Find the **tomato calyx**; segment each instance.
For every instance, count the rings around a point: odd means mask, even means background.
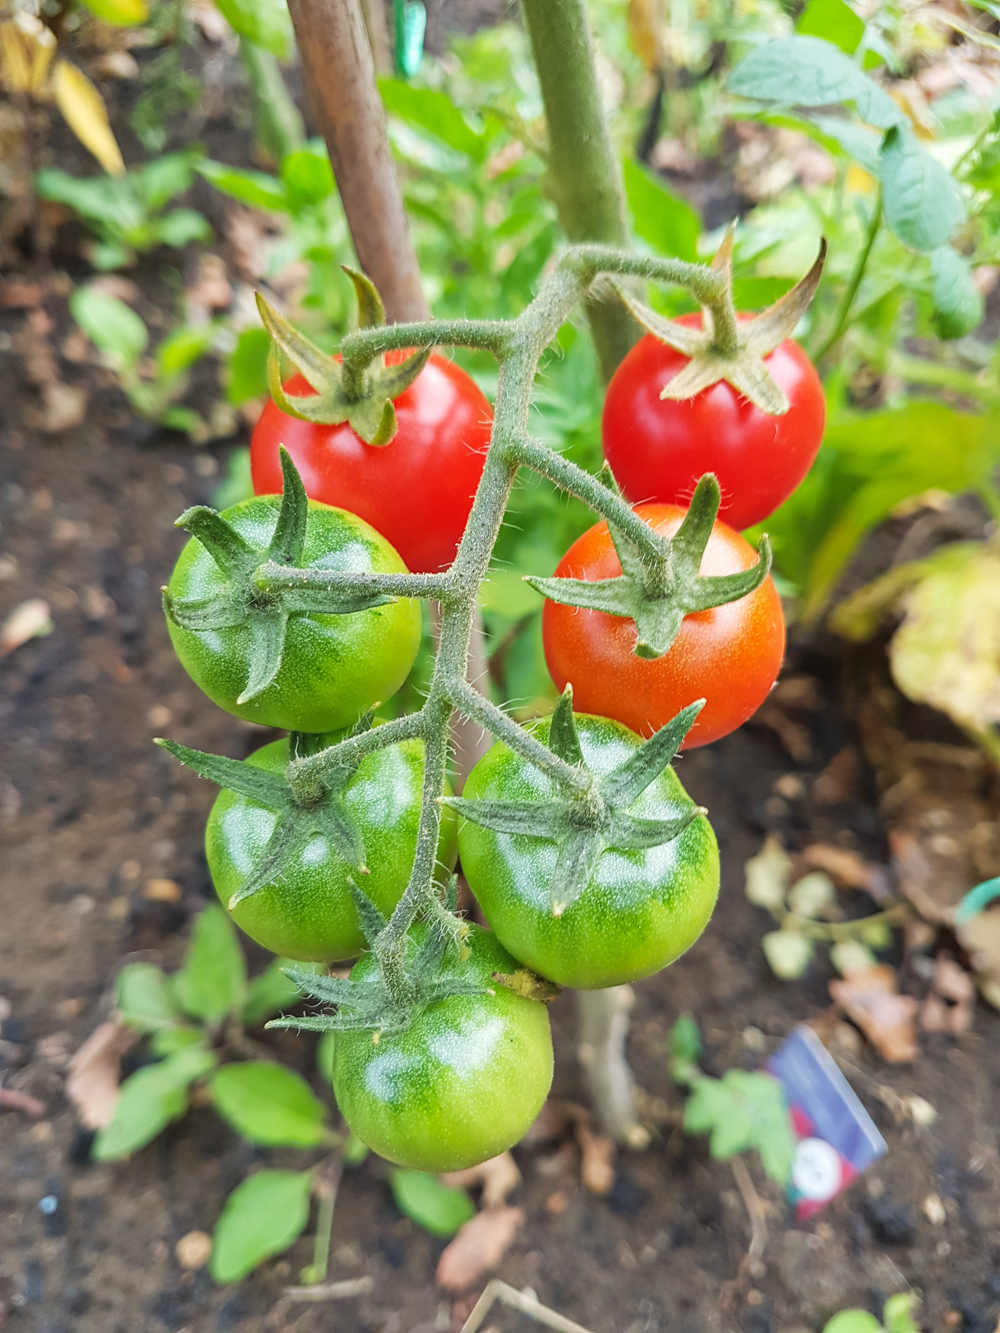
[[[527,582],[552,602],[594,610],[635,621],[637,638],[634,652],[640,659],[661,658],[673,644],[685,616],[739,600],[761,586],[771,570],[772,554],[766,534],[758,542],[758,561],[747,570],[725,575],[703,576],[698,571],[717,516],[721,496],[718,480],[709,472],[700,478],[685,517],[674,537],[662,540],[663,554],[658,557],[641,556],[622,531],[609,522],[609,528],[623,571],[620,576],[598,580],[526,577]]]
[[[451,877],[444,902],[435,895],[435,909],[406,936],[405,995],[393,994],[378,967],[363,977],[340,978],[319,975],[295,967],[283,970],[306,997],[335,1007],[334,1012],[274,1019],[265,1026],[308,1031],[372,1030],[376,1043],[382,1033],[401,1031],[432,1004],[456,995],[479,995],[491,992],[467,965],[470,951],[460,944],[470,929],[454,915],[457,904],[457,877]],[[372,950],[388,923],[379,909],[352,881],[351,886],[366,941]]]
[[[332,849],[359,875],[368,875],[363,841],[345,803],[345,789],[360,761],[328,770],[305,791],[294,789],[285,777],[246,762],[195,750],[159,737],[155,742],[199,775],[276,813],[275,827],[252,871],[227,904],[229,911],[276,881],[286,864],[296,858],[315,834],[324,836]],[[288,743],[291,762],[329,742],[329,738],[292,732]],[[351,737],[371,728],[374,713],[369,713],[345,734]]]
[[[268,387],[277,406],[291,417],[319,424],[338,424],[346,421],[359,437],[369,445],[384,446],[394,438],[398,426],[393,402],[415,381],[431,355],[432,347],[424,347],[397,364],[386,365],[383,357],[375,362],[341,362],[327,355],[279,313],[258,293],[256,299],[261,319],[272,340],[268,358]],[[366,276],[343,265],[358,294],[360,328],[384,325],[386,312],[377,291]],[[288,395],[282,383],[280,356],[284,355],[316,392],[312,396]]]
[[[638,323],[657,339],[689,358],[688,364],[669,380],[660,393],[662,399],[689,400],[719,381],[725,381],[760,410],[775,417],[789,412],[789,400],[766,366],[765,358],[790,336],[812,301],[821,277],[828,247],[823,239],[817,259],[805,277],[773,305],[753,317],[738,322],[732,298],[732,267],[733,229],[729,229],[710,267],[724,278],[722,295],[717,305],[703,307],[703,329],[694,328],[668,320],[616,285],[616,292]]]
[[[557,843],[559,850],[549,891],[552,916],[559,917],[579,898],[595,871],[598,860],[607,849],[640,850],[662,845],[679,836],[704,809],[691,802],[674,818],[652,819],[631,815],[628,809],[674,758],[705,702],[699,699],[680,712],[613,771],[599,778],[592,774],[589,789],[538,801],[504,801],[484,799],[442,798],[443,802],[472,822],[499,833],[542,838]],[[553,712],[548,745],[558,757],[586,771],[572,708],[572,688],[568,684]]]
[[[166,617],[182,628],[194,632],[218,631],[248,624],[251,632],[250,662],[247,682],[237,701],[243,705],[264,691],[274,680],[280,668],[290,616],[309,613],[348,614],[380,606],[394,599],[379,587],[379,576],[354,575],[325,570],[316,572],[320,587],[309,586],[309,570],[303,570],[303,587],[284,586],[270,575],[297,570],[304,550],[310,504],[298,473],[287,451],[280,451],[284,489],[274,533],[266,549],[250,544],[221,514],[207,506],[195,506],[185,511],[174,524],[186,530],[206,548],[225,580],[214,596],[201,599],[177,599],[163,588],[163,604]]]

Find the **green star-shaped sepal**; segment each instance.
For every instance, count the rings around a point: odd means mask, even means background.
[[[452,876],[444,901],[436,897],[434,910],[407,938],[408,949],[404,972],[408,993],[405,1003],[393,998],[378,968],[362,979],[325,977],[291,967],[285,972],[306,997],[336,1007],[334,1012],[298,1017],[283,1017],[266,1024],[270,1027],[314,1031],[370,1029],[384,1034],[405,1028],[417,1013],[437,1001],[456,995],[473,995],[487,993],[481,981],[463,971],[462,964],[468,955],[460,943],[469,929],[454,914],[457,904],[457,878]],[[352,889],[366,941],[372,950],[387,923],[377,906],[352,882]],[[448,952],[456,955],[449,963]]]
[[[651,819],[629,814],[630,807],[672,760],[705,703],[702,699],[686,707],[613,771],[600,778],[595,776],[585,791],[538,801],[511,802],[483,799],[443,798],[443,802],[474,823],[498,832],[542,838],[557,843],[558,855],[549,889],[552,915],[558,918],[584,891],[606,849],[645,850],[673,840],[699,815],[707,812],[693,803],[672,819]],[[572,709],[572,689],[567,686],[554,711],[549,736],[550,749],[566,762],[586,771]]]
[[[715,383],[725,381],[758,408],[769,415],[783,415],[790,409],[787,397],[766,366],[764,361],[794,330],[810,304],[822,275],[827,247],[823,239],[817,259],[807,275],[771,307],[736,326],[736,347],[720,348],[711,308],[703,308],[703,328],[696,329],[670,321],[634,298],[628,291],[616,284],[615,291],[639,324],[655,337],[689,358],[688,362],[664,387],[659,397],[674,400],[689,400]],[[728,231],[710,267],[725,276],[725,299],[735,325],[732,297],[732,267],[733,229]]]
[[[296,856],[316,833],[325,836],[331,848],[359,875],[367,874],[364,843],[347,807],[343,794],[358,765],[343,766],[325,773],[306,799],[298,798],[284,777],[245,762],[192,749],[159,737],[155,742],[199,775],[276,813],[276,825],[253,870],[227,904],[230,911],[278,879],[285,865]],[[293,732],[289,738],[290,758],[297,759],[322,744],[322,738]],[[373,714],[369,713],[346,734],[355,735],[371,727]]]
[[[304,574],[302,587],[272,588],[268,579],[276,572],[289,572],[298,569],[304,549],[309,503],[299,474],[285,448],[280,449],[284,488],[276,526],[268,548],[251,546],[218,512],[204,505],[187,509],[175,522],[205,546],[227,581],[220,592],[208,599],[176,599],[164,588],[163,603],[166,617],[188,631],[201,632],[249,624],[251,633],[250,666],[247,683],[236,702],[244,705],[271,685],[281,665],[289,618],[300,613],[348,614],[389,603],[393,598],[367,588],[364,575],[336,584],[319,576],[323,586],[311,585]]]
[[[365,368],[360,374],[352,374],[339,362],[330,357],[287,321],[258,292],[256,300],[261,319],[272,340],[268,360],[268,386],[275,403],[290,416],[319,424],[347,423],[368,445],[383,446],[391,441],[398,430],[394,402],[415,380],[431,355],[431,347],[422,348],[398,364],[386,365],[383,358]],[[360,327],[370,327],[385,324],[385,311],[377,290],[366,276],[343,265],[358,294]],[[281,375],[282,355],[302,374],[316,392],[311,396],[291,395],[284,390]]]
[[[542,578],[527,576],[526,581],[551,601],[633,619],[637,629],[636,655],[650,660],[660,657],[672,646],[685,616],[741,599],[761,585],[770,572],[772,556],[767,537],[763,535],[758,546],[759,561],[745,571],[727,575],[701,576],[699,567],[718,512],[721,492],[714,474],[705,474],[697,485],[686,516],[673,538],[663,541],[663,555],[656,559],[642,558],[625,535],[613,525],[609,526],[623,572],[620,577],[591,581],[572,578]]]

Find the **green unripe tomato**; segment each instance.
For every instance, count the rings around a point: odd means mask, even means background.
[[[424,765],[422,741],[409,740],[366,755],[343,791],[344,804],[362,839],[369,874],[357,874],[318,831],[286,864],[274,882],[236,905],[230,916],[250,937],[277,954],[298,960],[331,962],[355,957],[366,947],[349,882],[350,876],[388,917],[408,883],[416,846]],[[205,832],[206,857],[215,888],[224,907],[239,890],[262,854],[278,820],[275,812],[242,795],[223,789],[212,807]],[[453,867],[457,856],[456,816],[444,806],[437,856],[442,876]],[[248,764],[283,775],[289,759],[289,742],[285,738],[262,747],[247,760]]]
[[[558,853],[557,843],[541,837],[500,833],[461,819],[458,832],[462,870],[493,931],[514,957],[545,978],[565,987],[592,989],[618,985],[655,973],[678,958],[700,936],[712,913],[719,889],[719,853],[709,820],[700,814],[674,840],[646,850],[605,849],[587,886],[560,916],[553,916],[549,892]],[[478,761],[466,783],[462,797],[511,802],[544,801],[556,792],[551,779],[499,742]],[[609,719],[577,713],[575,719],[586,767],[600,777],[610,772],[643,743],[635,733]],[[691,803],[673,769],[666,768],[639,796],[628,813],[649,819],[671,819]],[[547,741],[549,725],[547,718],[532,729],[539,740]]]
[[[237,702],[249,683],[252,635],[249,622],[214,630],[189,630],[168,619],[169,633],[181,663],[203,691],[220,707],[243,719],[288,730],[323,732],[349,727],[370,708],[390,698],[403,683],[415,659],[421,636],[421,613],[414,599],[400,599],[367,610],[340,615],[294,613],[289,617],[280,667],[274,680],[262,692],[244,703]],[[359,572],[406,573],[402,560],[388,542],[362,519],[345,511],[310,501],[301,567]],[[193,538],[183,547],[167,588],[176,603],[214,599],[228,587],[226,577],[201,541]],[[262,496],[246,500],[224,511],[222,517],[263,556],[275,530],[281,496]]]
[[[523,998],[493,979],[493,973],[512,974],[518,966],[494,936],[473,924],[467,941],[472,955],[461,967],[480,979],[487,993],[447,997],[428,1006],[404,1030],[380,1034],[361,1029],[336,1033],[333,1060],[333,1086],[338,1105],[352,1131],[375,1152],[397,1164],[429,1172],[454,1171],[489,1159],[516,1144],[538,1115],[550,1089],[553,1069],[551,1030],[545,1005],[537,1000]],[[377,965],[369,954],[356,963],[351,978],[361,979]]]

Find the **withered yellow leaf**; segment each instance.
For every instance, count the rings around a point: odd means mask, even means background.
[[[107,109],[98,89],[79,68],[63,58],[55,63],[52,81],[53,94],[63,116],[76,136],[111,175],[124,175],[126,170],[119,147],[110,126]]]

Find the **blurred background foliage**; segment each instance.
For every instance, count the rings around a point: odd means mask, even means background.
[[[871,529],[909,508],[972,492],[986,530],[1000,508],[993,477],[1000,455],[1000,368],[991,309],[1000,252],[1000,6],[908,0],[588,0],[635,245],[656,253],[707,259],[736,218],[736,299],[747,310],[769,304],[807,270],[825,236],[830,254],[817,298],[797,334],[825,376],[829,426],[820,458],[803,487],[767,523],[783,594],[802,625],[818,624]],[[116,374],[135,412],[201,441],[231,436],[260,409],[267,344],[251,300],[260,287],[315,338],[332,349],[354,319],[350,286],[339,269],[353,255],[325,146],[307,136],[290,91],[298,85],[284,0],[100,0],[34,13],[30,0],[0,25],[0,75],[11,109],[56,104],[103,169],[99,176],[67,172],[24,123],[18,161],[0,179],[22,227],[55,205],[74,212],[88,237],[75,260],[73,312],[92,343],[91,357]],[[546,183],[546,130],[525,34],[508,7],[503,22],[453,39],[409,76],[379,79],[428,297],[436,314],[513,316],[524,307],[563,241]],[[518,486],[482,597],[494,690],[525,715],[547,708],[553,695],[541,652],[538,597],[519,576],[551,573],[565,548],[591,521],[585,508],[530,480]],[[584,325],[566,325],[539,372],[533,424],[539,435],[592,471],[599,468],[602,387]],[[108,302],[142,304],[114,281],[132,268],[139,262],[186,270],[167,324],[108,318]],[[211,154],[191,142],[229,113],[214,81],[231,68],[251,108],[252,142],[213,133]],[[99,88],[130,87],[129,170],[115,163]],[[65,51],[92,92],[84,114],[45,83]],[[192,405],[201,366],[218,364],[217,403]],[[490,395],[496,379],[489,358],[455,353]],[[668,315],[691,308],[687,294],[658,289],[646,298]],[[246,484],[246,456],[236,453],[223,494],[230,501]],[[223,292],[209,301],[204,290],[213,272]],[[215,241],[205,213],[225,223]],[[11,227],[0,236],[10,265]]]

